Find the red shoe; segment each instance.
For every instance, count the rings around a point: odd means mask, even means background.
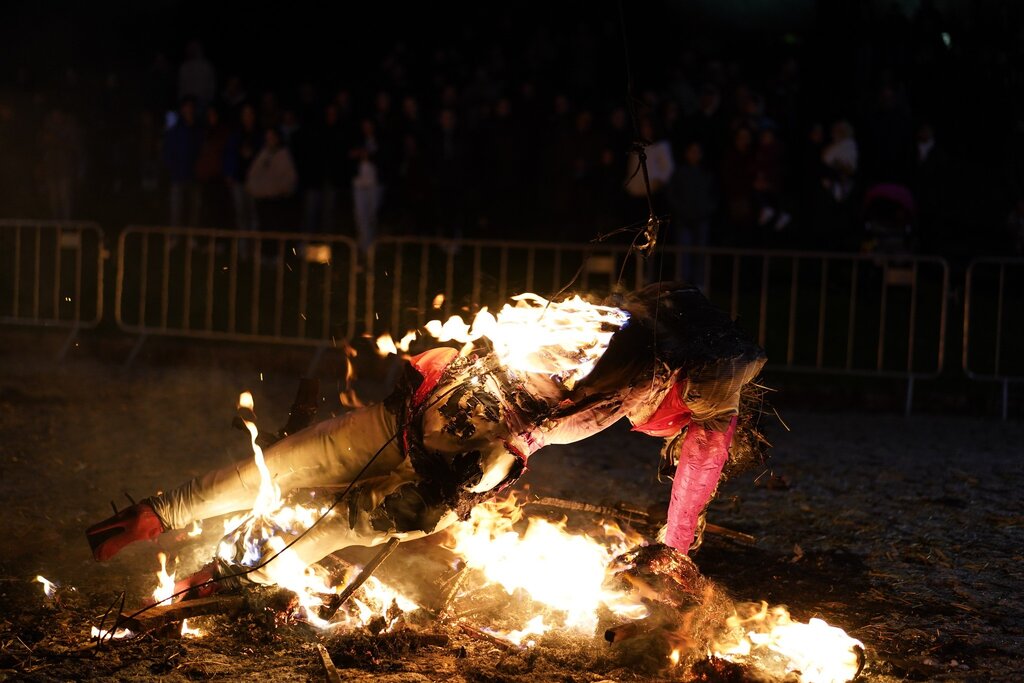
[[[139,502],[123,510],[109,518],[86,529],[86,535],[96,561],[105,561],[111,558],[127,545],[138,540],[153,540],[166,530],[162,522],[148,502]]]
[[[184,591],[188,591],[180,596],[178,600],[190,600],[208,597],[220,591],[222,587],[220,581],[215,581],[219,576],[218,570],[219,564],[217,560],[213,560],[191,575],[175,583],[174,591],[176,595]]]

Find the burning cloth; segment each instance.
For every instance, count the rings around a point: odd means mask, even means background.
[[[748,454],[760,444],[743,431],[748,423],[740,413],[741,390],[753,380],[765,362],[764,352],[693,287],[660,282],[634,293],[615,295],[601,307],[573,299],[598,317],[593,333],[583,342],[553,341],[549,334],[574,321],[557,303],[525,296],[504,322],[526,320],[526,336],[511,343],[501,336],[503,321],[500,313],[493,330],[460,351],[441,346],[411,358],[393,394],[382,403],[326,420],[282,440],[268,448],[262,461],[280,491],[330,487],[341,492],[354,483],[346,498],[290,546],[291,559],[310,565],[338,549],[423,537],[467,517],[473,506],[512,485],[525,472],[530,457],[545,445],[571,443],[598,433],[624,417],[640,432],[666,439],[665,457],[676,466],[666,534],[668,544],[686,553],[694,542],[703,511],[715,492],[725,462]],[[97,560],[109,559],[128,543],[192,525],[194,521],[253,508],[262,476],[252,460],[196,478],[177,488],[145,500],[88,529],[87,535]],[[248,574],[250,580],[273,584],[272,562]]]

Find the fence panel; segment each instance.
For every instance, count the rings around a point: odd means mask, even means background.
[[[95,327],[103,317],[103,265],[106,254],[102,230],[95,223],[70,221],[5,220],[0,220],[0,323],[81,329]]]
[[[452,315],[462,315],[467,320],[484,305],[494,312],[513,295],[529,291],[550,297],[569,285],[571,289],[607,294],[619,280],[631,287],[642,283],[642,263],[625,245],[569,244],[534,242],[509,242],[494,240],[453,240],[407,237],[388,237],[377,240],[370,252],[364,308],[364,331],[375,334],[384,331],[400,334],[435,318],[443,320]]]
[[[968,378],[1002,383],[1002,409],[1004,420],[1008,413],[1009,383],[1024,381],[1024,356],[1019,352],[1024,346],[1024,306],[1020,303],[1024,297],[1024,258],[977,258],[969,264],[966,272],[963,323],[962,367]]]
[[[149,227],[127,227],[119,238],[115,315],[120,329],[137,334],[318,345],[352,335],[356,318],[356,245],[346,237],[274,232],[243,232],[232,230]]]
[[[950,268],[943,258],[928,256],[703,248],[665,247],[646,270],[662,279],[693,279],[713,302],[728,311],[767,350],[769,366],[777,370],[917,379],[938,377],[943,368]]]

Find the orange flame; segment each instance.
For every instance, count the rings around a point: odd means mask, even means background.
[[[604,588],[611,559],[641,540],[638,535],[626,534],[615,526],[608,527],[615,530],[599,540],[587,535],[567,532],[565,522],[553,523],[543,518],[529,518],[526,531],[521,535],[512,527],[522,515],[513,496],[486,502],[474,508],[468,521],[454,525],[449,531],[451,549],[463,558],[469,567],[480,570],[489,582],[501,585],[508,594],[524,589],[534,601],[562,614],[560,626],[592,634],[597,626],[597,610],[602,604],[623,618],[641,618],[647,614],[647,608],[632,595]]]
[[[755,605],[741,605],[738,609],[747,616],[735,614],[727,619],[727,633],[712,647],[716,657],[750,663],[778,676],[798,672],[801,683],[845,683],[853,679],[859,671],[864,648],[863,643],[847,635],[842,629],[831,626],[821,619],[813,618],[806,624],[792,620],[788,611],[780,606],[769,608],[766,602]]]

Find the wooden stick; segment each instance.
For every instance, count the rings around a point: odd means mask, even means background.
[[[440,608],[437,613],[439,618],[444,619],[449,617],[455,599],[465,582],[471,569],[465,564],[450,581],[450,585],[445,595]]]
[[[607,629],[604,635],[605,640],[610,643],[615,643],[642,635],[651,632],[660,625],[649,617],[641,620],[627,622]]]
[[[134,617],[122,613],[116,623],[118,627],[126,627],[137,633],[149,631],[172,622],[192,617],[227,613],[237,611],[243,608],[245,603],[244,598],[240,596],[211,596],[192,600],[186,600],[169,604],[156,606]]]
[[[539,505],[576,511],[580,511],[622,519],[628,522],[650,523],[649,517],[644,511],[632,509],[602,506],[576,501],[551,497],[540,497],[528,501],[523,505]]]
[[[317,647],[324,670],[327,683],[341,683],[340,676],[328,652],[322,643],[318,643]]]
[[[732,540],[751,545],[756,544],[757,540],[755,536],[710,523],[706,523],[705,528],[705,532],[723,536]]]
[[[388,556],[396,549],[400,542],[399,538],[391,538],[381,549],[364,567],[360,573],[340,594],[332,597],[322,609],[320,617],[326,621],[330,621],[341,607],[352,595],[373,573]]]
[[[507,640],[495,636],[465,622],[459,622],[459,627],[468,635],[478,640],[487,642],[507,651],[511,651],[520,650],[520,647]]]
[[[528,501],[523,505],[537,505],[584,512],[616,518],[632,523],[652,524],[650,517],[645,511],[628,507],[624,504],[616,507],[602,506],[581,502],[551,497],[541,497]],[[715,524],[707,523],[704,530],[708,533],[723,536],[732,540],[747,544],[756,544],[757,540],[754,536]]]

